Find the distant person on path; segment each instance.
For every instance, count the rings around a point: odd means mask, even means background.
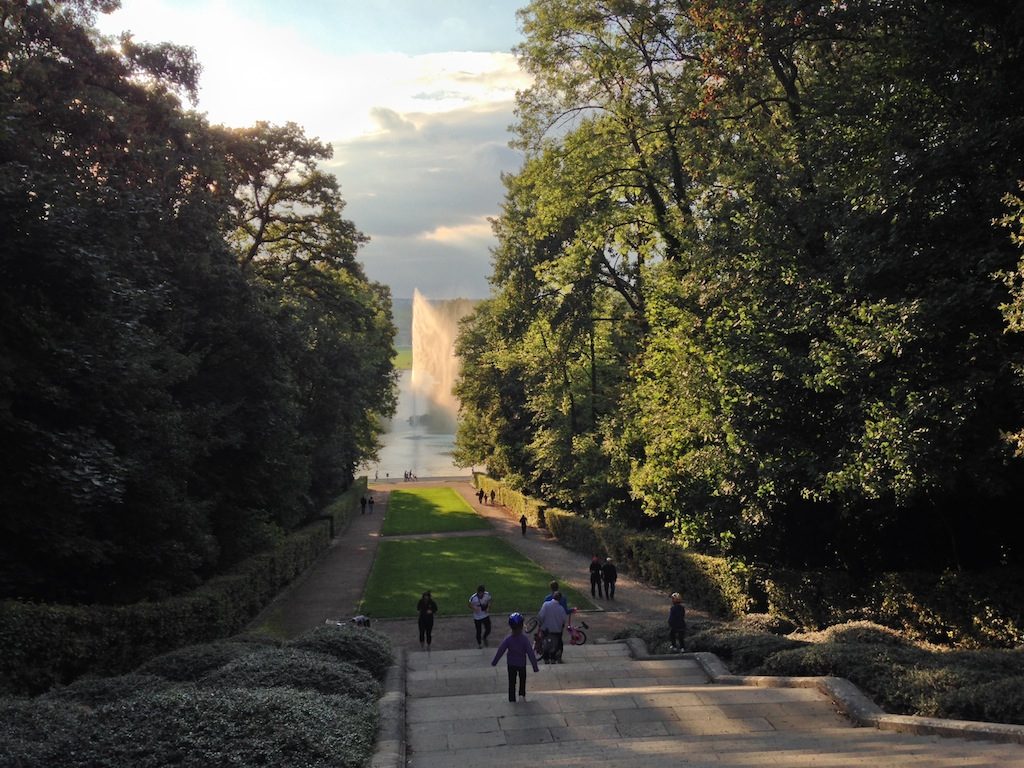
[[[605,593],[606,598],[614,600],[615,592],[615,586],[617,578],[617,569],[613,562],[611,557],[608,557],[601,570]]]
[[[538,616],[539,627],[543,635],[542,651],[545,663],[561,663],[563,647],[563,633],[568,617],[568,612],[563,606],[563,597],[560,591],[555,591],[549,600],[545,601],[541,607]]]
[[[365,496],[360,496],[360,504],[361,514],[365,514],[367,505],[367,500]]]
[[[490,504],[493,506],[495,503],[496,494],[494,489],[491,489],[489,496],[490,500]]]
[[[432,631],[434,623],[434,618],[438,610],[437,603],[432,599],[431,590],[426,590],[422,595],[417,605],[418,617],[419,641],[422,649],[430,650],[432,639]]]
[[[491,632],[491,623],[489,611],[492,600],[490,593],[486,591],[485,587],[482,583],[468,601],[473,614],[476,640],[479,648],[486,646],[488,637]]]
[[[369,513],[373,513],[374,508],[374,504],[375,502],[373,496],[371,495],[368,499],[368,505]]]
[[[524,513],[520,518],[520,522],[522,534],[525,537],[527,529],[527,525],[528,521]]]
[[[477,491],[476,495],[479,504],[484,505],[484,492],[482,488]]]
[[[682,595],[678,592],[674,592],[671,596],[672,604],[670,608],[668,619],[670,644],[672,652],[679,652],[683,650],[686,626],[685,619],[685,608],[682,603]]]
[[[589,566],[591,595],[594,597],[603,597],[602,584],[602,564],[598,555],[594,554]]]
[[[526,700],[526,661],[529,660],[535,673],[539,672],[537,658],[527,635],[523,633],[524,619],[521,613],[515,612],[509,615],[510,634],[506,636],[498,647],[490,665],[495,666],[507,650],[508,688],[508,699],[511,703],[516,701],[516,682],[518,677],[518,692],[521,699]]]

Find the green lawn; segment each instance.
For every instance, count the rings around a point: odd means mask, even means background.
[[[490,530],[490,524],[473,510],[456,491],[449,487],[439,487],[391,491],[388,499],[387,514],[382,530],[384,536],[411,534],[479,530]]]
[[[393,364],[396,369],[401,370],[411,370],[412,366],[412,349],[409,347],[396,347],[393,359]]]
[[[442,616],[463,615],[470,617],[467,602],[479,583],[484,583],[492,595],[495,618],[503,620],[508,613],[518,610],[528,616],[535,615],[548,591],[547,586],[553,577],[499,538],[486,536],[453,538],[382,541],[368,582],[361,609],[370,616],[379,618],[416,616],[415,607],[423,591],[430,589]],[[588,609],[595,608],[588,599],[570,589],[565,592],[570,605]]]

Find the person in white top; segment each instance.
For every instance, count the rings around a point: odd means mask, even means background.
[[[469,605],[473,613],[475,628],[476,640],[479,648],[486,646],[488,638],[491,632],[491,622],[489,614],[492,598],[490,593],[486,591],[485,587],[482,583],[469,599]]]

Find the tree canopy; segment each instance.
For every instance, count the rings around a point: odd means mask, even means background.
[[[494,294],[463,331],[461,455],[560,505],[588,514],[664,525],[686,545],[756,561],[855,568],[962,567],[1020,560],[1020,438],[1024,408],[1021,374],[1019,218],[1018,181],[1024,177],[1022,62],[1024,19],[1014,2],[963,3],[904,0],[822,3],[635,0],[534,0],[520,14],[525,40],[517,52],[535,84],[519,97],[517,133],[527,158],[521,171],[509,177],[503,214],[495,222]]]
[[[269,543],[316,514],[321,504],[349,484],[356,466],[375,452],[378,415],[393,412],[392,329],[388,289],[367,280],[355,256],[365,237],[344,217],[337,182],[315,166],[330,150],[292,125],[235,130],[210,125],[180,100],[196,93],[200,68],[189,48],[102,39],[91,26],[94,15],[117,6],[102,0],[22,2],[0,4],[0,361],[0,462],[4,467],[0,523],[0,591],[8,597],[117,602],[181,591]]]

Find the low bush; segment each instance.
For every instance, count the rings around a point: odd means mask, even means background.
[[[191,682],[198,680],[214,670],[234,660],[254,654],[262,654],[270,649],[266,646],[248,642],[217,641],[185,647],[162,655],[142,664],[136,671],[142,675],[155,675],[172,681]]]
[[[287,643],[287,647],[307,650],[327,655],[353,664],[366,670],[378,680],[383,680],[387,670],[393,662],[393,656],[390,641],[386,636],[371,629],[341,625],[323,625],[312,629]]]
[[[968,685],[944,692],[939,699],[940,709],[945,711],[957,712],[959,717],[964,719],[1024,725],[1024,676],[1017,675],[1003,679]]]
[[[344,696],[327,696],[291,688],[257,689],[197,689],[186,685],[164,691],[146,692],[89,711],[41,699],[8,704],[2,711],[5,764],[26,768],[162,768],[167,765],[249,767],[255,765],[300,765],[312,768],[341,766],[352,768],[366,765],[371,757],[377,722],[376,710],[363,701]]]
[[[177,684],[166,678],[151,674],[140,674],[135,673],[119,676],[95,678],[82,678],[68,685],[53,689],[42,696],[44,700],[75,704],[90,707],[95,707],[119,701],[142,692],[155,692],[167,690]]]
[[[701,651],[713,653],[728,661],[733,670],[752,671],[766,660],[779,652],[802,647],[804,643],[781,636],[746,627],[742,622],[707,627],[704,631],[693,633],[687,638],[686,647],[687,651]]]
[[[200,687],[215,687],[232,686],[246,688],[290,687],[333,695],[345,695],[364,701],[375,701],[381,694],[380,685],[366,669],[324,654],[295,648],[280,648],[238,658],[211,672],[197,682]]]

